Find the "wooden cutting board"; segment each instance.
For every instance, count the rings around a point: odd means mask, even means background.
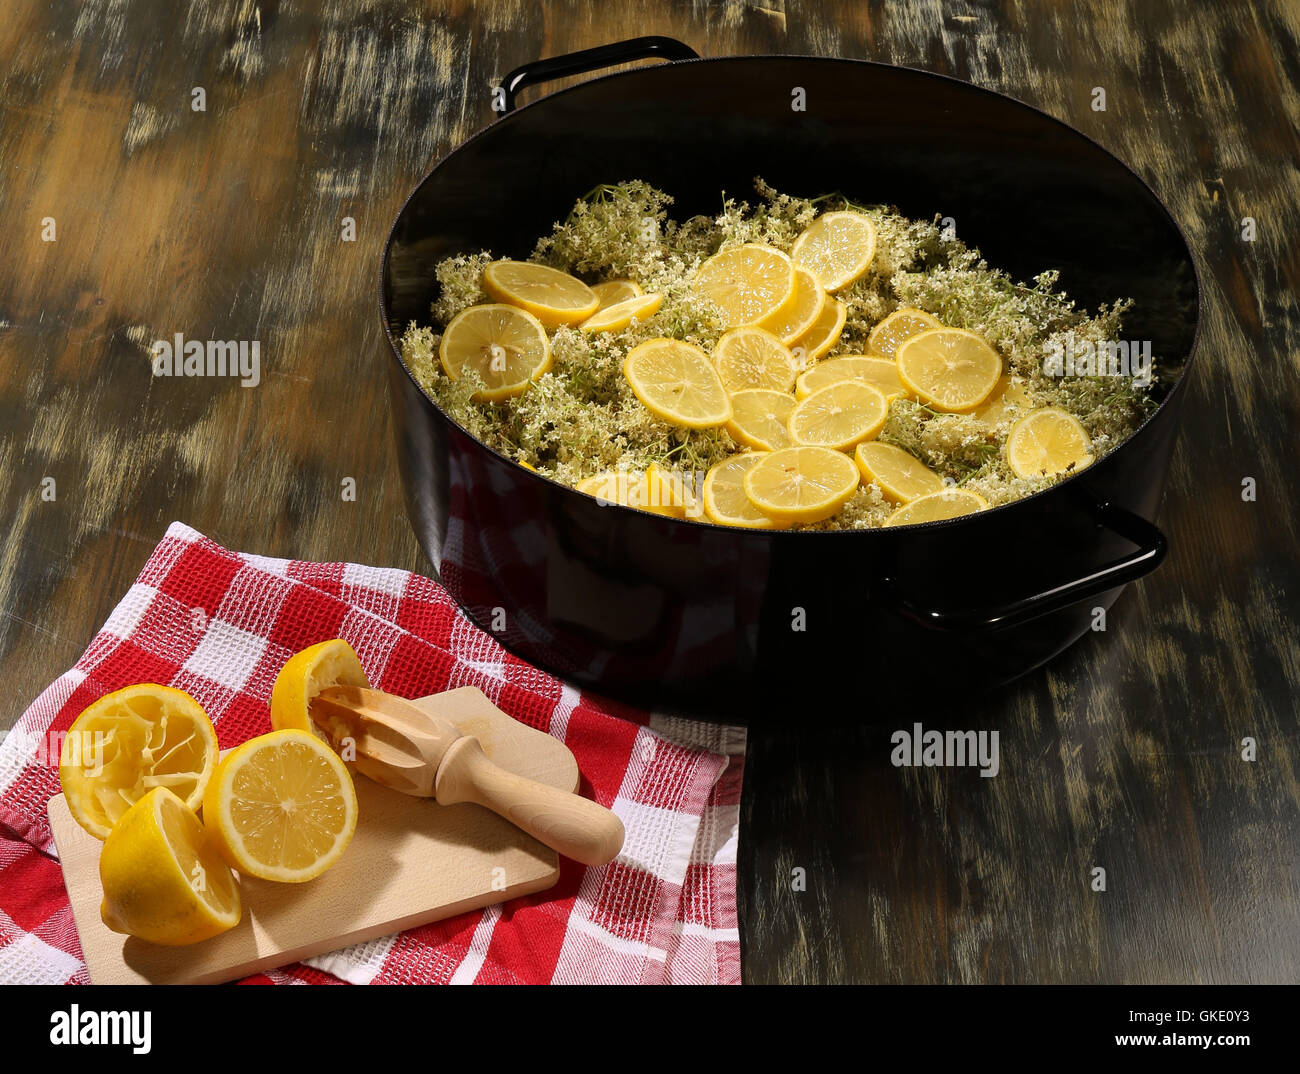
[[[485,808],[468,803],[447,807],[397,793],[356,774],[359,819],[355,836],[339,861],[321,877],[301,885],[240,878],[244,915],[236,929],[195,945],[172,949],[114,933],[101,922],[98,865],[101,844],[74,821],[61,794],[50,799],[49,816],[90,978],[93,983],[219,983],[548,888],[559,880],[557,854]],[[505,769],[567,791],[577,790],[580,775],[573,754],[557,739],[519,723],[495,707],[479,689],[466,687],[414,701],[422,708],[451,720],[465,734],[477,737],[489,758]]]

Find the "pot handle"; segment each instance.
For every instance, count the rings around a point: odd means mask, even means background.
[[[1132,543],[1136,550],[1094,571],[1031,595],[997,606],[972,609],[948,609],[922,608],[899,595],[894,579],[885,579],[885,589],[898,611],[910,619],[934,630],[950,632],[1009,628],[1023,624],[1133,581],[1151,572],[1162,562],[1167,550],[1167,540],[1160,529],[1137,514],[1109,503],[1095,503],[1093,512],[1099,523]]]
[[[684,43],[665,36],[643,36],[524,64],[509,73],[503,83],[505,101],[502,115],[514,111],[516,93],[525,87],[553,79],[565,77],[644,58],[661,57],[670,61],[699,58],[698,53]]]

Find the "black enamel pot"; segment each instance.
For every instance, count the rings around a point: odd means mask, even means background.
[[[700,59],[678,42],[650,37],[529,65],[509,76],[506,114],[440,161],[414,191],[396,220],[382,261],[381,294],[399,459],[413,526],[442,581],[473,620],[519,656],[576,683],[643,705],[743,721],[748,699],[780,699],[796,667],[800,685],[824,684],[801,702],[865,710],[876,682],[969,687],[1007,682],[1047,661],[1082,636],[1123,587],[1159,565],[1167,543],[1154,524],[1197,338],[1199,293],[1194,261],[1177,225],[1149,188],[1128,167],[1072,128],[1016,100],[930,73],[853,60],[776,56]],[[436,263],[448,255],[485,249],[500,257],[524,257],[579,196],[599,183],[639,177],[672,194],[676,218],[718,211],[721,192],[750,197],[755,175],[784,191],[809,196],[840,190],[859,202],[887,202],[914,218],[953,217],[959,236],[1018,279],[1058,267],[1061,286],[1085,308],[1131,296],[1124,337],[1150,341],[1162,371],[1158,407],[1125,442],[1085,471],[1037,495],[971,516],[918,527],[844,532],[748,532],[609,506],[526,470],[474,440],[431,401],[401,362],[397,339],[410,321],[428,323]],[[526,84],[652,55],[672,62],[599,77],[514,110],[513,93]],[[792,110],[795,87],[804,89],[806,111]]]

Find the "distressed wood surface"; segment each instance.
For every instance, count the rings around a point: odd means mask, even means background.
[[[519,62],[644,33],[672,34],[706,55],[764,52],[857,56],[941,71],[1026,100],[1088,133],[1142,173],[1172,209],[1201,260],[1205,293],[1202,353],[1163,510],[1173,550],[1158,574],[1126,592],[1098,633],[1022,683],[956,711],[932,712],[921,689],[893,708],[825,724],[766,722],[751,734],[740,852],[741,933],[748,981],[1300,981],[1300,818],[1295,477],[1300,406],[1298,70],[1300,11],[1293,3],[1059,2],[762,3],[490,4],[163,2],[18,3],[0,21],[0,546],[0,728],[79,655],[172,519],[183,519],[228,546],[270,555],[346,559],[430,571],[406,522],[391,445],[374,286],[383,237],[403,197],[434,159],[491,120],[488,87]],[[994,780],[967,769],[896,769],[889,764],[890,732],[911,723],[999,730],[1003,768]],[[261,384],[152,378],[147,347],[180,331],[188,338],[260,340]],[[1090,890],[1092,868],[1106,868],[1107,891]],[[1245,736],[1259,741],[1255,763],[1240,759]],[[341,241],[342,218],[356,219],[356,242]],[[1094,86],[1106,88],[1107,111],[1092,110]],[[193,87],[205,89],[206,112],[191,111]],[[56,242],[42,242],[43,218],[54,217]],[[1255,242],[1241,239],[1245,216],[1258,222]],[[1240,498],[1245,477],[1259,487],[1254,503]],[[356,480],[356,502],[340,498],[347,477]]]

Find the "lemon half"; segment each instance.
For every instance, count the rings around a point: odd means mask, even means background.
[[[242,905],[237,882],[192,809],[166,787],[156,787],[134,804],[118,821],[104,843],[98,866],[102,887],[101,918],[110,929],[162,945],[175,946],[199,942],[233,928],[241,919]]]
[[[86,708],[73,723],[60,749],[59,777],[71,815],[89,833],[102,841],[132,806],[157,787],[171,788],[188,808],[197,809],[216,766],[219,751],[216,731],[201,705],[186,692],[167,686],[147,683],[129,686],[104,696]]]

